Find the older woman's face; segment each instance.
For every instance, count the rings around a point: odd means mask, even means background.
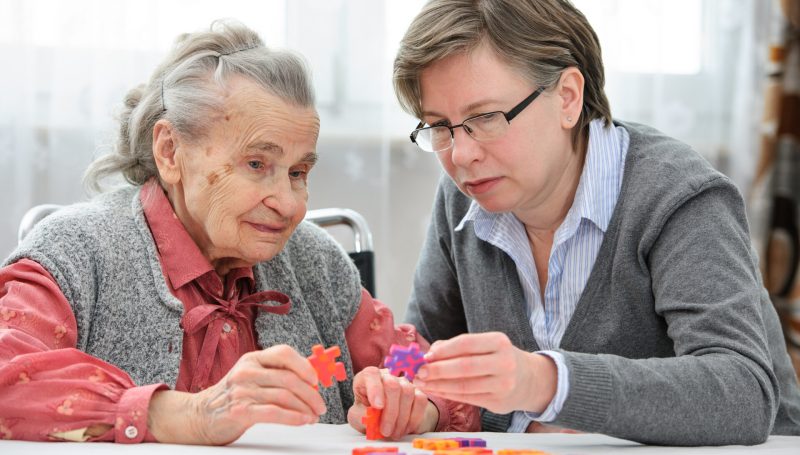
[[[315,151],[319,128],[319,119],[314,109],[293,106],[268,93],[245,78],[238,77],[229,82],[223,112],[212,120],[212,126],[205,137],[188,144],[181,142],[175,154],[179,164],[181,181],[170,195],[177,214],[201,249],[217,269],[251,265],[272,258],[279,253],[298,224],[305,217],[308,194],[307,178],[316,160]]]

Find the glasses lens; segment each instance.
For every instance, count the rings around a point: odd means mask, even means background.
[[[448,149],[452,143],[452,137],[448,128],[441,126],[419,129],[416,138],[416,144],[423,150],[429,152],[436,152]]]
[[[508,122],[505,117],[501,112],[494,112],[481,115],[464,121],[465,130],[475,139],[479,141],[483,141],[495,139],[503,135],[506,131],[508,126]]]

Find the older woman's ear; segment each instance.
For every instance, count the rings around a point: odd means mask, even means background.
[[[161,179],[164,183],[173,184],[180,182],[181,175],[179,165],[176,159],[177,141],[176,131],[168,121],[161,119],[154,125],[153,136],[153,153],[155,162]]]

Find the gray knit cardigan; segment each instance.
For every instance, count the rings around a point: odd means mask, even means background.
[[[53,275],[70,304],[77,321],[78,335],[77,348],[118,367],[130,374],[137,386],[163,382],[174,388],[178,374],[184,333],[180,325],[184,305],[169,291],[139,199],[139,188],[129,187],[96,197],[92,201],[67,207],[41,221],[4,263],[8,264],[27,257],[39,263]],[[327,423],[345,423],[347,409],[353,404],[352,383],[352,364],[344,333],[359,308],[361,292],[358,271],[338,243],[321,229],[304,221],[298,227],[283,250],[274,259],[253,266],[257,290],[277,290],[288,295],[292,302],[291,310],[286,316],[260,312],[255,324],[260,347],[287,343],[303,355],[310,355],[312,344],[339,345],[342,352],[340,360],[346,365],[348,379],[321,390],[329,411],[320,420]]]
[[[800,435],[800,391],[786,349],[778,317],[763,286],[756,256],[751,246],[742,198],[735,186],[686,145],[642,125],[621,123],[631,135],[619,197],[594,266],[560,344],[569,372],[569,394],[554,424],[649,443],[679,445],[755,444],[764,441],[770,433]],[[417,270],[407,318],[431,342],[467,332],[504,331],[515,345],[529,352],[539,350],[527,319],[524,298],[513,260],[501,250],[477,237],[471,224],[461,231],[454,230],[472,203],[446,176],[440,183],[429,230]],[[506,431],[511,416],[483,412],[484,430]]]

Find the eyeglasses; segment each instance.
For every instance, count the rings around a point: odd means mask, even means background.
[[[444,125],[424,126],[424,122],[420,122],[410,136],[411,141],[425,152],[437,152],[446,150],[452,147],[454,143],[454,129],[461,127],[474,139],[481,142],[496,139],[505,134],[511,121],[540,95],[545,87],[540,87],[508,112],[497,111],[481,114],[465,119],[461,124],[450,126]]]

